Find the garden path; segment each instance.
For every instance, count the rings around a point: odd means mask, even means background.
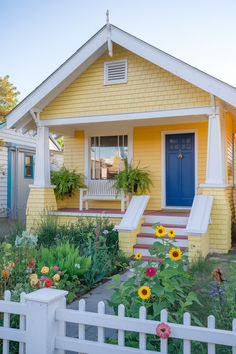
[[[77,300],[67,306],[67,308],[72,309],[78,309],[79,301],[81,299],[85,299],[86,303],[86,310],[92,312],[97,312],[98,301],[104,301],[105,305],[105,314],[114,314],[113,309],[109,307],[107,301],[110,297],[114,290],[108,290],[105,288],[113,282],[110,280],[105,283],[90,291],[86,294],[82,296]],[[97,327],[91,326],[86,326],[86,333],[85,335],[87,340],[97,340]],[[78,325],[70,323],[67,323],[66,331],[66,335],[72,337],[78,337]],[[134,275],[132,271],[129,270],[122,274],[120,278],[120,282],[125,281]],[[115,330],[109,329],[105,329],[105,336],[110,337],[115,334]],[[70,354],[75,353],[68,351],[65,353]]]

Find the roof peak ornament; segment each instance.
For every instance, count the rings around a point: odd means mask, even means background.
[[[111,34],[111,30],[110,17],[110,13],[108,9],[106,12],[106,20],[107,32],[107,36],[108,50],[109,56],[112,57],[113,55],[112,45]]]

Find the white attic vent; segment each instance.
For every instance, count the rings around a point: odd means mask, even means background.
[[[125,60],[119,60],[115,61],[107,62],[104,63],[104,85],[116,84],[125,83],[127,82],[127,59],[123,59]]]

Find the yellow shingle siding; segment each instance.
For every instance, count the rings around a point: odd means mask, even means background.
[[[31,188],[27,202],[26,213],[26,229],[31,232],[35,234],[35,230],[40,223],[41,223],[42,219],[46,214],[47,216],[48,211],[52,211],[57,210],[56,197],[55,199],[54,190],[51,188]]]
[[[48,118],[67,117],[117,113],[145,111],[210,105],[210,94],[198,88],[174,75],[117,45],[114,45],[113,56],[111,59],[106,52],[47,106],[41,113],[41,118]],[[104,62],[118,59],[128,59],[128,82],[124,84],[104,85]]]
[[[231,228],[232,214],[232,210],[234,210],[233,203],[233,187],[228,187],[226,188],[199,188],[199,194],[206,195],[210,195],[214,197],[212,210],[211,215],[212,224],[208,227],[210,240],[209,243],[209,248],[210,252],[214,252],[227,253],[231,246]]]
[[[228,184],[232,184],[233,182],[233,129],[232,118],[229,112],[225,112],[225,158],[226,178],[226,183]]]
[[[84,131],[76,131],[73,137],[64,137],[64,163],[65,167],[71,170],[75,169],[78,173],[84,173],[84,158],[85,154],[84,149],[85,144],[84,139]],[[57,200],[57,205],[58,209],[63,208],[79,208],[79,192],[77,192],[71,197],[66,198],[63,200]]]
[[[198,180],[196,184],[205,183],[206,169],[207,145],[208,124],[204,122],[203,123],[185,124],[161,126],[134,127],[133,144],[133,148],[134,164],[136,165],[140,160],[140,167],[146,167],[151,173],[151,178],[154,185],[151,189],[150,193],[151,197],[147,208],[157,210],[161,208],[161,136],[161,132],[171,130],[181,133],[182,130],[190,130],[197,129],[198,139]]]

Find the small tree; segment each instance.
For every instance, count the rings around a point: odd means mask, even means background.
[[[9,75],[4,76],[6,77],[0,77],[0,123],[4,121],[4,118],[7,114],[11,110],[16,106],[17,102],[18,102],[17,97],[20,93],[17,89],[13,84],[9,82]]]

